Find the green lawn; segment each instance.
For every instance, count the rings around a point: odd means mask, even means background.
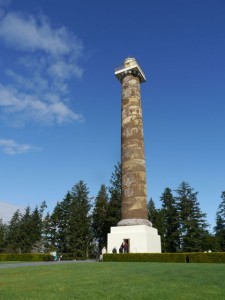
[[[19,299],[36,300],[40,299],[44,300],[59,299],[83,299],[87,300],[102,299],[112,299],[117,300],[121,299],[172,300],[180,300],[184,299],[193,300],[197,299],[210,300],[225,299],[225,264],[216,264],[150,263],[84,263],[56,264],[52,263],[52,265],[0,269],[0,299],[10,300]]]

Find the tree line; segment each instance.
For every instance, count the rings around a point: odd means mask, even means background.
[[[36,206],[33,210],[28,206],[23,213],[18,210],[14,213],[10,221],[6,224],[0,218],[0,252],[9,253],[48,253],[55,249],[59,254],[70,253],[77,257],[94,257],[98,255],[103,247],[107,245],[107,235],[110,231],[110,227],[115,226],[121,219],[121,165],[117,164],[114,168],[111,178],[109,188],[102,184],[97,195],[94,200],[89,196],[89,190],[86,184],[82,180],[75,184],[62,200],[57,202],[52,212],[53,213],[45,212],[47,208],[46,202],[42,202],[40,206]],[[214,233],[209,233],[209,226],[206,220],[206,214],[201,211],[197,197],[198,193],[186,182],[182,182],[174,192],[168,186],[163,192],[160,198],[161,202],[161,208],[157,209],[152,198],[147,202],[148,210],[148,217],[161,236],[162,248],[162,252],[193,252],[206,251],[209,249],[213,251],[225,251],[225,190],[221,195],[221,201],[216,216],[216,225],[214,229]]]

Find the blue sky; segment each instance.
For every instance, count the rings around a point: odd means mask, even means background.
[[[129,56],[137,58],[147,77],[147,82],[141,85],[147,174],[147,185],[148,199],[152,197],[158,207],[160,207],[160,197],[166,186],[176,190],[181,181],[187,181],[198,193],[198,199],[202,211],[207,213],[207,220],[213,226],[221,194],[225,189],[225,116],[225,2],[221,0],[168,0],[121,1],[85,0],[81,1],[67,0],[26,0],[14,1],[0,0],[0,216],[6,220],[17,208],[39,205],[45,199],[50,212],[78,180],[84,180],[90,191],[90,196],[96,196],[102,183],[108,185],[114,166],[120,159],[120,131],[121,85],[114,75],[114,69],[123,63],[124,59]]]

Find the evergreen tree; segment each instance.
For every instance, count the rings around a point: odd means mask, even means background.
[[[20,239],[19,243],[21,251],[21,252],[26,253],[27,253],[31,252],[32,246],[31,234],[30,234],[32,229],[31,212],[31,210],[29,206],[27,207],[26,208],[24,214],[21,215],[20,226],[19,224],[20,235]]]
[[[40,208],[36,207],[32,214],[32,221],[34,225],[37,224],[37,230],[33,233],[35,242],[34,243],[32,247],[32,252],[37,253],[48,253],[54,248],[51,244],[52,240],[51,231],[52,229],[51,216],[49,212],[48,211],[44,217],[44,211],[47,207],[47,205],[45,201],[43,201],[40,206]]]
[[[7,227],[7,225],[3,223],[3,221],[0,217],[0,253],[3,252],[4,252],[5,244],[5,238]]]
[[[151,197],[147,204],[148,215],[148,219],[152,224],[153,227],[156,227],[156,222],[158,213],[156,207],[155,209],[155,204],[152,198]]]
[[[172,193],[171,189],[167,188],[166,188],[163,193],[160,199],[162,201],[162,205],[161,214],[163,221],[163,231],[161,236],[162,238],[162,246],[163,252],[175,252],[178,250],[179,242],[179,223],[178,214],[176,206],[176,202],[172,194]]]
[[[44,201],[41,205],[39,209],[37,206],[36,206],[31,215],[31,223],[30,236],[31,244],[32,246],[30,251],[38,253],[44,253],[45,251],[45,249],[43,237],[44,224],[43,215],[44,208],[47,207]]]
[[[45,233],[47,230],[47,235],[46,235],[48,242],[49,246],[48,246],[50,251],[55,250],[56,250],[59,252],[61,252],[62,248],[62,246],[60,242],[61,230],[60,225],[61,221],[62,211],[61,203],[58,201],[51,215],[48,214],[45,219]]]
[[[54,225],[52,221],[52,217],[48,211],[43,221],[43,228],[42,232],[43,248],[45,249],[44,251],[49,253],[51,250],[55,248],[55,239],[56,241],[55,234],[55,229]]]
[[[121,191],[122,185],[121,181],[122,175],[121,165],[119,162],[115,168],[115,169],[111,177],[110,184],[111,184],[109,188],[110,197],[107,214],[107,227],[108,227],[107,231],[110,232],[110,227],[115,226],[117,226],[117,224],[121,219]]]
[[[74,253],[77,257],[88,257],[89,253],[89,249],[91,241],[91,230],[90,217],[89,213],[91,206],[89,196],[88,198],[89,191],[86,185],[83,181],[79,181],[78,183],[73,186],[71,193],[72,198],[71,207],[71,213],[69,219],[69,229],[68,244],[70,252]]]
[[[198,201],[197,200],[197,196],[198,192],[194,192],[194,189],[190,187],[190,185],[186,182],[181,182],[176,191],[178,196],[176,198],[177,203],[177,207],[179,214],[179,240],[180,238],[179,244],[180,250],[186,252],[193,252],[204,251],[204,245],[203,241],[206,234],[208,233],[206,229],[208,225],[205,220],[206,214],[201,212]]]
[[[156,209],[155,204],[152,198],[151,197],[147,204],[148,215],[148,219],[152,224],[152,226],[158,230],[158,233],[161,237],[162,249],[163,251],[163,222],[161,209]]]
[[[59,246],[60,244],[59,251],[62,253],[67,253],[69,250],[68,238],[69,234],[69,221],[71,213],[71,209],[72,197],[70,193],[71,192],[68,192],[61,203],[61,211],[59,223],[59,229],[58,233],[59,237]]]
[[[225,251],[225,191],[223,191],[221,195],[221,202],[219,205],[218,210],[216,214],[216,225],[214,229],[217,240],[221,251]]]
[[[19,210],[17,210],[13,215],[9,223],[8,229],[6,235],[5,244],[6,242],[6,252],[12,252],[21,253],[21,233],[20,229],[21,221],[21,214]]]
[[[95,206],[93,210],[92,217],[92,224],[94,239],[96,240],[97,244],[97,250],[99,254],[101,250],[104,246],[108,245],[107,244],[107,235],[108,231],[107,222],[108,197],[106,185],[102,184],[99,192],[96,198],[95,202]]]
[[[207,232],[206,233],[203,237],[202,242],[203,247],[201,248],[206,249],[203,251],[208,251],[210,250],[214,252],[218,252],[221,251],[220,248],[218,241],[216,236],[211,233]]]
[[[51,215],[47,213],[47,215],[44,222],[45,226],[45,239],[47,240],[48,244],[49,251],[56,250],[59,254],[66,253],[69,251],[68,238],[69,240],[69,222],[71,211],[71,207],[72,197],[70,193],[68,192],[67,194],[61,202],[58,201]]]
[[[21,215],[20,228],[20,246],[21,252],[26,253],[34,252],[34,248],[38,251],[37,245],[38,243],[40,247],[40,242],[42,238],[43,223],[42,216],[45,204],[45,202],[42,202],[40,209],[37,205],[33,211],[30,210],[32,209],[28,206],[25,210],[24,214]]]

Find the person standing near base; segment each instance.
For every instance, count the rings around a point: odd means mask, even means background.
[[[129,251],[129,247],[127,242],[125,242],[124,245],[124,253],[128,253]]]

